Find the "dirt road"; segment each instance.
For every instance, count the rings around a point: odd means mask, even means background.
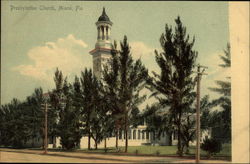
[[[15,149],[0,149],[0,162],[35,162],[44,163],[42,162],[51,163],[105,163],[194,163],[194,160],[190,160],[171,157],[155,157],[135,156],[124,156],[120,155],[100,154],[85,153],[79,152],[49,152],[47,155],[43,154],[43,151],[39,150]],[[225,163],[225,161],[203,161],[201,162],[208,163]]]

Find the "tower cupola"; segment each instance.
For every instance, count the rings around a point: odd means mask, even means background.
[[[98,35],[97,36],[97,40],[96,47],[112,48],[109,46],[111,46],[110,39],[111,39],[110,35],[111,29],[113,23],[110,20],[110,19],[106,13],[105,8],[103,8],[103,10],[102,15],[101,15],[96,23]]]
[[[97,29],[97,40],[94,49],[90,51],[91,56],[92,54],[93,60],[93,71],[97,78],[101,79],[102,75],[102,72],[104,68],[104,65],[107,64],[108,61],[111,57],[111,52],[112,46],[110,34],[112,25],[113,24],[110,20],[110,19],[106,13],[105,9],[104,7],[101,15],[96,23]]]

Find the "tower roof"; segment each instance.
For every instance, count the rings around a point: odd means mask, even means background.
[[[103,8],[103,11],[101,16],[99,17],[98,22],[101,21],[106,21],[111,22],[105,11],[105,8]]]

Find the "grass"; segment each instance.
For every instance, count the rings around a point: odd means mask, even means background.
[[[118,147],[120,148],[120,152],[116,152],[118,151],[113,147],[108,147],[108,151],[106,152],[104,151],[106,150],[102,148],[96,149],[98,150],[93,149],[89,150],[87,149],[69,150],[69,152],[76,152],[95,153],[105,153],[112,154],[127,155],[141,155],[166,156],[179,156],[176,154],[177,150],[177,146],[149,146],[143,145],[145,146],[129,146],[128,149],[128,153],[124,153],[124,147]],[[222,147],[222,151],[218,153],[213,157],[210,159],[218,159],[227,160],[231,160],[231,144],[223,144]],[[184,157],[194,157],[195,155],[195,146],[190,146],[189,150],[189,154],[184,154]],[[208,153],[202,150],[201,151],[201,157],[206,158]],[[57,149],[49,149],[49,151],[57,151],[68,152],[67,150]]]
[[[129,146],[128,149],[128,154],[142,155],[164,155],[173,156],[177,156],[176,154],[177,150],[177,146]],[[231,144],[223,144],[222,147],[222,151],[216,154],[215,157],[226,157],[228,160],[231,156]],[[95,149],[89,150],[85,149],[82,149],[78,151],[85,152],[89,152],[104,153],[105,151],[104,149],[100,149],[94,150]],[[194,156],[195,154],[195,146],[190,146],[189,150],[190,150],[189,154],[184,156]],[[117,153],[116,149],[114,148],[108,148],[108,153]],[[205,151],[201,150],[201,156],[205,156],[204,157],[208,154]],[[124,147],[119,147],[121,153],[124,152]]]

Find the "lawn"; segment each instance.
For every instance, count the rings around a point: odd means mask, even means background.
[[[176,156],[177,146],[129,146],[128,149],[128,154],[147,155],[163,155]],[[230,159],[231,155],[231,145],[229,144],[223,144],[222,147],[222,151],[215,155],[215,157],[225,157],[226,159]],[[95,152],[104,153],[105,151],[104,149],[92,150],[82,149],[77,151],[90,152]],[[187,155],[184,156],[194,156],[195,154],[195,146],[190,146],[190,153]],[[116,149],[114,148],[108,148],[108,153],[116,153]],[[204,157],[208,154],[205,151],[201,150],[201,156],[205,156]],[[124,152],[124,147],[120,147],[120,152]]]
[[[145,145],[143,146],[129,146],[128,149],[128,153],[124,153],[124,147],[119,147],[120,151],[121,152],[117,152],[116,148],[112,147],[108,147],[106,151],[102,148],[98,148],[97,150],[93,149],[90,150],[86,149],[65,150],[59,149],[49,149],[48,151],[54,152],[52,151],[73,152],[71,151],[81,153],[81,152],[88,153],[101,153],[101,154],[105,153],[109,154],[130,155],[140,155],[159,156],[179,156],[176,154],[177,150],[177,146],[151,146]],[[222,147],[222,151],[218,153],[210,159],[225,160],[231,160],[231,144],[223,144]],[[190,150],[189,154],[184,154],[184,157],[189,158],[194,158],[195,156],[195,146],[190,146],[189,150]],[[207,158],[207,154],[205,151],[201,150],[201,158],[205,159]]]

